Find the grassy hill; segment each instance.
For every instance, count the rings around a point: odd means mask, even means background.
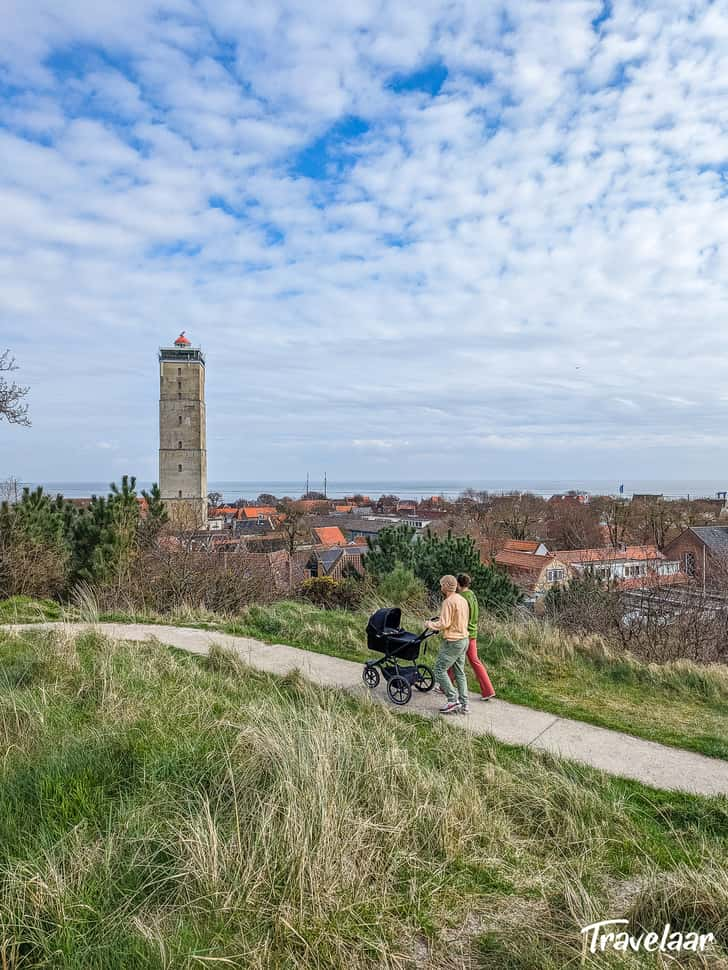
[[[217,649],[206,659],[177,654],[159,645],[109,642],[92,633],[80,637],[37,631],[17,637],[0,630],[0,967],[105,970],[219,966],[291,970],[428,967],[518,970],[655,966],[646,956],[582,958],[579,927],[596,919],[624,915],[648,929],[661,928],[667,917],[676,928],[713,931],[728,948],[728,803],[656,792],[539,754],[468,736],[447,723],[431,723],[314,687],[295,677],[279,680],[252,672]]]

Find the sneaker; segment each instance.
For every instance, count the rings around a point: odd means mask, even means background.
[[[480,700],[485,702],[489,701],[495,697],[495,693],[487,696],[481,696]]]
[[[434,688],[434,692],[436,693],[443,694],[444,696],[444,691],[440,685],[436,684]]]
[[[449,702],[439,709],[439,713],[445,715],[454,714],[459,712],[461,706],[458,700]]]
[[[459,709],[459,713],[463,715],[469,715],[471,712],[470,708],[468,704],[460,704]]]

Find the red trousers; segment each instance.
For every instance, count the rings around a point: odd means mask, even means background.
[[[478,656],[477,649],[477,638],[470,638],[466,657],[479,683],[482,697],[489,697],[494,696],[495,692],[491,682],[486,668]],[[447,672],[454,684],[454,678],[451,670]]]

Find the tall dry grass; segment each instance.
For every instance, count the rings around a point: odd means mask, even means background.
[[[700,873],[718,872],[728,859],[718,828],[727,817],[718,803],[676,796],[681,812],[673,827],[669,813],[636,785],[626,788],[590,771],[465,735],[446,724],[429,724],[313,687],[296,675],[279,681],[244,668],[236,657],[216,647],[207,660],[176,655],[157,644],[113,643],[93,633],[74,638],[64,631],[2,638],[0,656],[0,966],[111,970],[219,965],[271,970],[337,968],[473,967],[554,968],[579,964],[579,922],[592,914],[618,915],[640,902],[626,897],[609,913],[615,885],[627,876],[655,877],[656,858],[681,888],[681,899],[702,899],[713,890],[699,881],[686,883],[684,865],[689,851]],[[665,892],[663,903],[643,918],[658,918],[675,897]],[[698,922],[708,911],[701,903],[692,917]]]

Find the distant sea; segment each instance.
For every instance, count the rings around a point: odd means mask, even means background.
[[[628,497],[635,493],[662,494],[669,498],[690,497],[715,497],[716,491],[728,489],[728,480],[627,480],[623,481],[573,479],[541,480],[515,478],[506,480],[491,479],[467,481],[417,480],[413,481],[393,480],[361,481],[329,480],[326,494],[332,498],[342,498],[347,495],[362,494],[374,499],[383,494],[393,494],[405,499],[417,499],[437,494],[453,499],[469,487],[497,494],[512,491],[525,491],[546,497],[574,490],[594,495],[618,495],[620,484],[624,485],[624,495]],[[299,498],[305,490],[305,481],[261,481],[246,481],[208,482],[208,490],[222,493],[225,502],[241,499],[252,500],[262,493]],[[70,498],[106,494],[109,489],[109,482],[43,482],[21,483],[33,487],[40,485],[51,494],[60,493]],[[311,480],[310,490],[323,491],[323,483]],[[139,481],[137,489],[149,488],[152,483]]]

